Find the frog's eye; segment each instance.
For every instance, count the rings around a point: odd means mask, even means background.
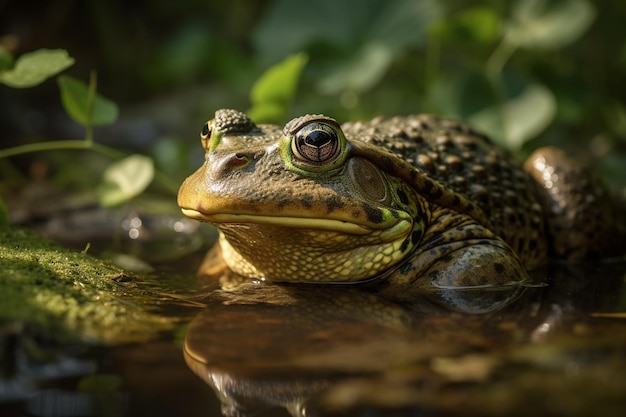
[[[294,162],[299,162],[308,165],[319,167],[333,162],[340,156],[343,147],[338,133],[336,128],[326,123],[318,122],[311,122],[298,130],[295,134],[291,144],[293,154],[294,158]]]
[[[211,131],[210,127],[208,122],[204,124],[204,125],[201,132],[201,136],[202,138],[206,138],[210,135]]]
[[[205,150],[209,150],[209,142],[211,135],[212,130],[211,127],[211,122],[206,122],[208,123],[205,123],[201,131],[200,136],[202,145]]]

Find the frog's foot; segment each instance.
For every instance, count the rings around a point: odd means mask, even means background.
[[[422,284],[434,290],[445,289],[487,289],[520,284],[528,279],[527,274],[519,259],[505,243],[498,239],[482,239],[473,241],[455,242],[444,245],[438,249],[447,254],[434,262],[423,275]]]
[[[485,313],[498,310],[508,305],[519,298],[524,292],[528,278],[527,274],[519,259],[505,243],[498,239],[483,239],[474,241],[454,242],[443,246],[437,249],[448,254],[433,263],[424,274],[418,285],[423,293],[432,301],[453,310],[468,313]]]
[[[416,250],[409,261],[402,265],[387,278],[388,282],[384,291],[388,296],[398,299],[409,299],[415,294],[425,295],[436,302],[452,309],[466,312],[479,313],[496,310],[513,301],[522,293],[529,280],[525,269],[516,253],[501,239],[477,224],[464,224],[443,232]]]
[[[217,289],[228,290],[234,290],[253,282],[249,277],[245,277],[235,273],[228,266],[223,257],[220,245],[216,244],[206,254],[198,270],[198,279],[203,288],[208,291]]]
[[[540,193],[545,213],[552,255],[557,258],[576,260],[626,255],[626,205],[606,188],[591,172],[586,166],[568,156],[565,152],[553,147],[544,147],[535,151],[525,163],[524,169],[530,173],[543,190]]]

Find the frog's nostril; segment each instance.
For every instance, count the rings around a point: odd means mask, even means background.
[[[234,172],[240,171],[244,169],[250,165],[251,157],[243,153],[235,153],[223,159],[216,167],[216,172],[220,175],[228,175]]]

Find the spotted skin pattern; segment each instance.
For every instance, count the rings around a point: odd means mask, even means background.
[[[624,206],[572,160],[550,149],[536,152],[521,170],[507,152],[495,146],[487,137],[465,125],[431,115],[381,117],[365,122],[339,123],[320,115],[308,115],[293,120],[283,127],[253,124],[244,114],[233,110],[219,110],[201,133],[207,155],[205,165],[185,181],[179,193],[179,204],[188,216],[216,224],[221,231],[220,246],[208,259],[223,258],[231,271],[248,278],[303,282],[360,282],[374,279],[383,287],[424,290],[521,284],[527,280],[526,270],[546,263],[549,257],[575,259],[626,254]],[[311,168],[294,153],[291,141],[303,127],[317,123],[323,123],[325,132],[337,131],[338,152],[329,157],[327,170],[316,161]],[[612,227],[595,227],[583,215],[589,212],[596,222],[603,218],[616,219]],[[314,143],[326,144],[326,136],[317,136]]]

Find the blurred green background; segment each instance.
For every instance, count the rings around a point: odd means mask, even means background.
[[[41,3],[0,1],[0,45],[14,57],[42,48],[65,48],[77,62],[63,73],[87,81],[91,70],[97,70],[99,93],[119,104],[120,118],[112,125],[95,128],[95,141],[125,152],[139,152],[153,157],[156,169],[177,183],[198,166],[203,157],[197,133],[217,108],[251,109],[257,122],[284,122],[303,113],[324,113],[341,121],[370,118],[374,116],[429,112],[463,120],[489,133],[495,141],[511,149],[520,160],[538,145],[557,144],[592,162],[612,186],[623,189],[626,177],[626,3],[621,0],[483,0],[315,0],[141,1],[58,0]],[[19,90],[0,84],[0,135],[2,147],[60,139],[82,139],[84,130],[64,113],[56,81],[51,79],[36,87]],[[0,161],[4,193],[35,176],[43,176],[62,187],[88,189],[98,182],[106,163],[91,155],[76,159],[76,150],[25,155]],[[289,75],[297,84],[295,95],[288,92],[271,103],[251,103],[250,93],[256,81],[267,69],[298,53],[307,58],[301,77],[296,67]],[[264,84],[265,96],[284,87],[280,76]],[[34,168],[44,163],[44,174]]]

